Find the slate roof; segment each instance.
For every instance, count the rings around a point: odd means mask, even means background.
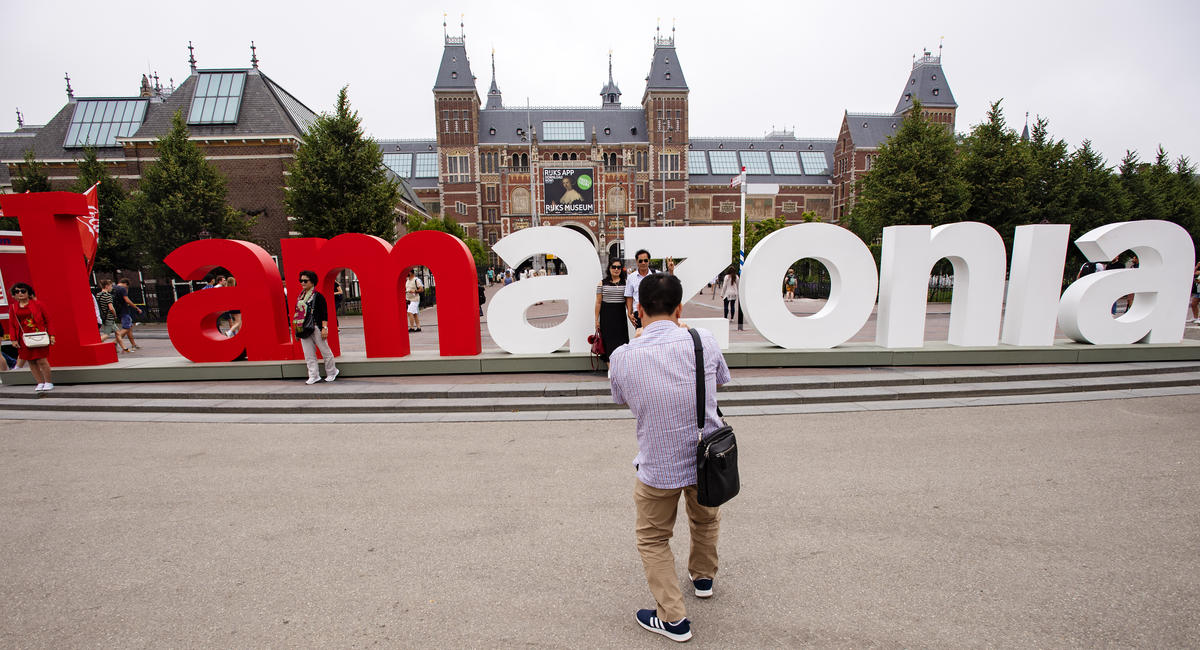
[[[647,134],[645,114],[642,108],[617,109],[582,108],[519,108],[481,111],[479,115],[479,145],[500,144],[528,145],[516,131],[527,129],[529,119],[539,139],[539,146],[552,146],[558,144],[573,144],[579,142],[590,145],[593,129],[598,144],[647,143]],[[584,122],[584,140],[575,142],[547,141],[542,138],[542,121]]]
[[[650,70],[646,78],[647,84],[646,91],[657,90],[686,91],[688,88],[673,45],[673,40],[663,39],[657,39]]]
[[[317,116],[313,112],[258,70],[251,68],[228,70],[200,70],[190,75],[176,90],[161,103],[151,102],[141,128],[134,134],[134,138],[158,138],[170,131],[173,114],[178,110],[183,112],[184,120],[188,118],[194,90],[200,74],[208,72],[247,72],[246,79],[236,124],[188,124],[190,135],[202,137],[274,135],[292,135],[299,138]]]
[[[764,151],[819,152],[825,154],[826,170],[832,170],[834,149],[837,141],[826,139],[797,139],[793,137],[768,137],[761,138],[692,138],[689,143],[691,151]],[[747,174],[749,183],[777,183],[783,185],[827,185],[832,177],[828,174],[816,175],[800,174]],[[735,174],[695,174],[689,169],[689,184],[694,185],[727,185]],[[768,159],[774,172],[775,168],[768,153]]]
[[[471,70],[464,42],[461,37],[446,37],[446,42],[433,91],[476,91],[475,78]]]
[[[23,159],[25,151],[32,146],[37,130],[25,127],[15,132],[0,133],[0,160],[18,160]],[[11,186],[11,179],[7,165],[0,164],[0,188],[7,188]]]
[[[257,69],[220,70],[221,72],[247,72],[237,124],[204,124],[188,125],[190,135],[199,137],[282,135],[301,136],[316,117],[310,109]],[[217,70],[201,70],[191,75],[171,94],[163,98],[149,98],[143,123],[131,137],[138,139],[159,139],[170,130],[173,115],[179,109],[187,119],[198,74]],[[82,158],[82,148],[67,148],[63,146],[78,101],[98,99],[142,99],[138,97],[79,97],[65,105],[46,125],[35,131],[32,147],[39,160],[70,160]],[[0,161],[19,160],[30,145],[22,130],[14,134],[0,135],[0,143],[16,137],[23,143],[15,155],[10,156],[6,145],[0,144]],[[117,146],[97,147],[97,158],[102,159],[124,159],[123,148],[118,140]]]
[[[898,115],[911,108],[914,99],[929,107],[947,107],[956,108],[957,106],[940,64],[940,57],[927,54],[916,61],[900,97],[894,113]]]
[[[850,135],[855,148],[872,148],[880,146],[889,137],[895,134],[901,125],[903,118],[898,115],[884,115],[869,113],[852,113],[846,112],[844,118],[848,124]]]

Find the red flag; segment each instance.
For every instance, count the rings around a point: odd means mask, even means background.
[[[90,273],[97,253],[99,233],[98,182],[89,189],[83,193],[87,201],[88,217],[77,216],[77,223],[82,241],[87,271]]]

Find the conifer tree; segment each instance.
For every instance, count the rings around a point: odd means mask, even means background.
[[[1033,127],[1029,141],[1023,144],[1029,159],[1029,177],[1026,184],[1028,203],[1028,221],[1033,224],[1048,223],[1054,224],[1069,223],[1069,198],[1066,194],[1066,177],[1068,161],[1068,148],[1065,141],[1052,139],[1048,130],[1048,121],[1044,118],[1038,118]]]
[[[964,220],[969,204],[969,191],[960,174],[954,137],[946,126],[927,119],[919,102],[915,103],[896,133],[883,143],[870,173],[859,185],[858,197],[849,220],[849,228],[868,243],[879,238],[883,227],[893,225],[927,224],[935,226]]]
[[[383,163],[382,153],[374,141],[364,135],[357,112],[351,110],[346,86],[339,91],[334,113],[321,115],[304,135],[295,160],[289,168],[288,186],[285,191],[285,203],[290,214],[296,218],[295,226],[302,236],[330,238],[343,233],[364,233],[395,241],[396,209],[400,197],[397,183],[390,178]]]
[[[156,144],[158,160],[144,171],[138,188],[125,203],[125,218],[130,230],[132,239],[145,264],[156,269],[163,269],[162,260],[173,250],[186,243],[202,238],[244,238],[249,230],[250,222],[243,214],[226,204],[226,180],[205,158],[203,154],[188,138],[188,131],[181,112],[177,111],[173,118],[172,129]]]
[[[31,148],[24,153],[24,163],[18,164],[17,175],[12,178],[12,189],[14,193],[39,192],[47,192],[52,190],[49,177],[45,170],[45,164],[37,161],[34,153]]]
[[[1029,160],[1026,149],[1019,145],[1019,135],[1006,125],[1000,99],[991,104],[985,121],[975,126],[964,140],[960,156],[961,172],[970,194],[970,202],[965,219],[987,224],[997,230],[1007,243],[1011,244],[1014,228],[1029,220],[1027,179],[1029,174]]]
[[[79,176],[71,190],[77,192],[85,192],[97,183],[99,214],[99,244],[94,265],[95,270],[108,271],[137,268],[138,264],[130,229],[126,223],[124,205],[127,195],[120,182],[112,177],[105,164],[99,160],[95,147],[85,147],[83,151],[84,157],[79,163]]]

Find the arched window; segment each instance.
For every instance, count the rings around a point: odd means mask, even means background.
[[[521,166],[528,167],[529,165],[529,159],[528,154],[521,154]]]
[[[514,153],[512,156],[512,167],[520,167],[520,154]]]
[[[552,160],[557,161],[560,159],[559,155],[558,153],[554,153],[553,155],[552,153]]]
[[[577,160],[577,154],[575,153],[571,153],[570,156],[570,160]]]

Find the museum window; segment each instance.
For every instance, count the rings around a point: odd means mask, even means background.
[[[465,183],[470,182],[470,171],[469,156],[465,155],[453,155],[447,157],[447,183]]]

